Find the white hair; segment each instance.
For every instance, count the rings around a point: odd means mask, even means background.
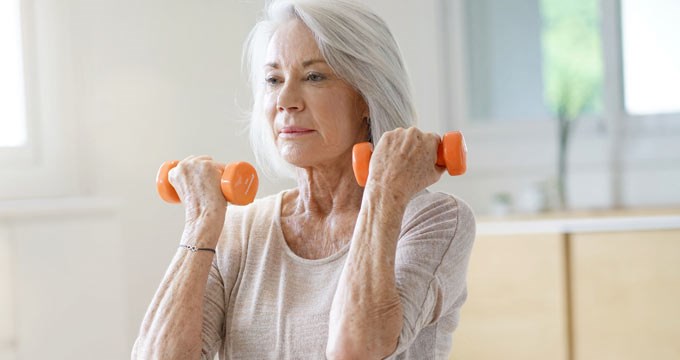
[[[408,127],[416,123],[416,114],[407,72],[404,65],[399,47],[385,22],[366,6],[351,0],[273,0],[266,6],[264,16],[251,31],[244,45],[243,64],[247,67],[253,95],[253,103],[250,115],[250,140],[258,165],[268,177],[294,177],[294,167],[281,157],[276,147],[272,129],[264,115],[263,102],[265,83],[263,68],[268,44],[278,27],[290,20],[299,19],[312,31],[322,55],[334,72],[357,90],[369,107],[371,141],[376,144],[384,132],[400,127]]]

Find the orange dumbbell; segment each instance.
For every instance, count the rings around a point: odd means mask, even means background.
[[[438,147],[436,165],[446,168],[449,174],[453,176],[465,174],[466,168],[466,156],[467,150],[463,136],[460,131],[453,131],[445,134],[442,139]],[[368,142],[354,144],[352,163],[355,176],[359,185],[365,187],[368,178],[369,164],[373,149],[373,145]]]
[[[228,202],[237,205],[247,205],[253,201],[257,192],[259,183],[257,173],[253,166],[246,162],[236,162],[227,165],[222,173],[221,182],[221,190],[224,197]],[[156,179],[157,190],[161,198],[165,201],[171,203],[179,203],[180,199],[176,191],[170,183],[168,179],[168,174],[170,170],[178,165],[179,160],[163,162],[158,172]]]

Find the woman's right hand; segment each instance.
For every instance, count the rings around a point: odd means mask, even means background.
[[[185,207],[185,226],[195,230],[211,230],[219,236],[222,230],[227,204],[220,187],[221,178],[225,165],[214,161],[211,156],[189,156],[168,172],[168,179],[176,191],[182,203]],[[217,239],[214,239],[215,244],[204,244],[208,246],[215,246]]]
[[[376,146],[370,161],[370,168],[367,188],[373,185],[387,189],[396,198],[400,198],[407,202],[411,199],[413,195],[438,181],[442,175],[445,169],[436,165],[438,147],[441,139],[438,135],[421,131],[413,126],[407,129],[399,128],[384,133]]]

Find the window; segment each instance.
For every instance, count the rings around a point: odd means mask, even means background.
[[[680,43],[678,36],[680,29],[680,2],[676,0],[621,0],[621,22],[624,83],[624,98],[626,111],[632,115],[648,115],[666,113],[680,112]]]
[[[597,114],[602,106],[602,57],[599,6],[598,0],[464,0],[464,39],[463,52],[465,56],[465,88],[468,95],[465,118],[477,123],[535,120],[546,120],[554,117],[560,112],[572,118],[587,114]]]
[[[70,40],[75,32],[69,14],[69,7],[57,2],[43,2],[31,0],[0,0],[0,170],[0,200],[68,196],[78,193],[78,177],[76,139],[75,135],[76,114],[73,110],[76,104],[75,83],[76,77],[73,57],[74,49]]]
[[[556,173],[557,156],[561,150],[567,151],[571,186],[584,192],[573,202],[583,206],[598,207],[650,202],[650,198],[673,202],[651,192],[640,192],[631,184],[652,183],[664,184],[678,172],[678,147],[680,140],[680,51],[680,0],[440,0],[444,16],[442,43],[447,83],[442,86],[446,95],[443,107],[445,127],[464,130],[469,144],[475,144],[474,169],[491,191],[501,187],[518,189],[531,181],[549,181]],[[564,98],[562,111],[578,115],[579,121],[569,123],[570,127],[565,133],[562,121],[554,121],[559,109],[560,98]],[[602,184],[601,191],[586,192],[587,184]],[[562,90],[576,87],[569,83],[574,80],[580,84],[576,92]],[[559,135],[569,133],[569,141]],[[560,68],[569,70],[562,77]]]
[[[599,0],[541,0],[543,65],[544,98],[551,113],[570,118],[574,118],[587,114],[599,114],[602,106],[603,61],[600,26]]]
[[[639,129],[638,125],[625,123],[630,119],[647,118],[644,127],[652,131],[657,128],[675,128],[680,112],[680,43],[677,39],[680,29],[680,0],[665,0],[442,0],[450,10],[446,25],[452,35],[449,44],[453,100],[453,108],[449,110],[459,127],[471,126],[477,129],[521,126],[525,130],[540,127],[536,122],[548,123],[562,112],[571,117],[597,118],[604,121],[618,121],[624,126]],[[592,130],[601,128],[594,122],[585,121],[581,123]]]
[[[27,139],[26,128],[24,79],[21,30],[19,4],[19,0],[2,0],[0,4],[0,80],[0,129],[0,147],[16,147],[24,145]]]

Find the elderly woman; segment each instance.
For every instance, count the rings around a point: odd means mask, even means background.
[[[217,352],[221,359],[447,359],[466,293],[466,270],[475,232],[474,216],[466,203],[452,196],[424,190],[439,179],[443,170],[435,165],[438,137],[409,126],[416,120],[407,77],[398,47],[384,22],[364,6],[347,0],[284,0],[271,2],[264,18],[254,29],[246,45],[254,96],[250,136],[260,165],[276,173],[295,175],[298,187],[258,200],[246,207],[229,207],[218,189],[222,165],[205,156],[186,158],[169,175],[186,209],[186,223],[180,244],[215,250],[191,252],[182,247],[177,252],[147,312],[133,350],[133,359],[212,359]],[[369,140],[376,144],[365,189],[357,185],[351,166],[352,145]]]

